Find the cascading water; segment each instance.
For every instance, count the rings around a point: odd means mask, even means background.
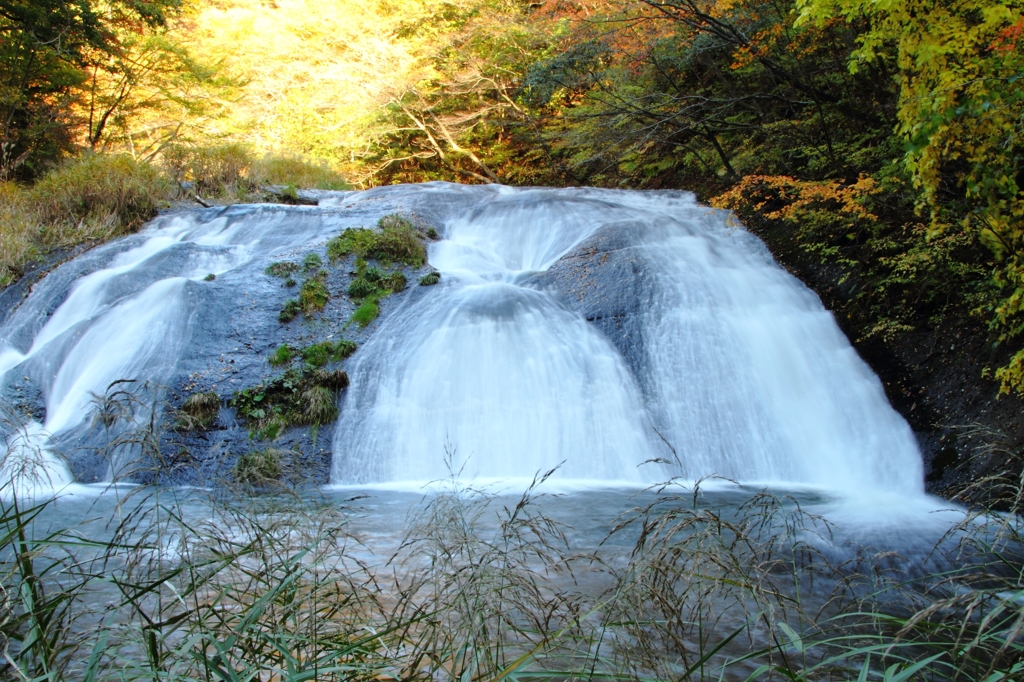
[[[678,476],[691,479],[716,474],[737,480],[809,485],[853,493],[881,490],[916,496],[922,489],[920,456],[908,425],[889,407],[881,386],[813,294],[775,264],[760,241],[684,193],[470,187],[433,183],[326,196],[319,208],[239,207],[162,217],[136,235],[93,250],[48,274],[0,328],[0,388],[25,377],[43,392],[46,416],[25,426],[23,439],[49,447],[49,438],[66,445],[88,437],[95,396],[123,377],[176,386],[223,358],[223,349],[197,359],[192,347],[207,337],[264,352],[281,340],[249,337],[231,321],[244,307],[276,317],[281,285],[262,273],[271,261],[322,245],[344,227],[369,225],[389,211],[407,210],[435,225],[443,238],[429,246],[429,261],[443,276],[437,287],[412,287],[346,365],[351,378],[333,435],[333,482],[344,485],[443,479],[451,468],[466,477],[518,479],[558,466],[561,479],[640,484]],[[568,255],[585,259],[594,239],[611,238],[618,246],[595,257],[617,263],[636,290],[632,310],[620,320],[629,344],[617,337],[610,316],[583,314],[576,299],[603,303],[603,282],[587,280],[571,292],[555,280]],[[236,388],[225,373],[216,388],[225,398]]]
[[[506,190],[483,192],[478,204],[446,217],[442,241],[430,247],[430,262],[443,273],[442,284],[389,319],[351,366],[352,379],[335,436],[333,481],[343,483],[433,479],[444,475],[446,466],[480,478],[524,477],[561,463],[560,477],[632,483],[720,475],[734,480],[806,484],[850,492],[888,491],[914,494],[922,490],[920,456],[911,430],[888,404],[879,381],[858,357],[816,296],[774,263],[761,242],[742,229],[728,224],[729,215],[699,207],[688,194],[586,190]],[[591,323],[559,303],[538,275],[588,238],[609,229],[617,230],[650,293],[638,301],[640,355],[630,363]]]

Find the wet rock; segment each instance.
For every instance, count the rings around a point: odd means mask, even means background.
[[[557,292],[557,298],[568,308],[577,312],[602,332],[619,350],[643,389],[647,372],[642,317],[654,293],[654,287],[642,250],[637,244],[645,227],[640,223],[624,222],[607,226],[582,242],[543,273],[533,276],[530,281],[535,286],[552,289]]]

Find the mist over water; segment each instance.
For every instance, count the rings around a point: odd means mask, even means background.
[[[141,233],[90,251],[46,276],[0,328],[0,386],[28,376],[44,393],[45,417],[27,426],[25,439],[45,453],[48,441],[85,429],[94,417],[94,399],[113,381],[127,377],[157,383],[170,381],[198,334],[197,312],[210,297],[259,290],[267,264],[299,249],[316,249],[346,226],[371,226],[381,214],[405,208],[436,225],[442,239],[429,245],[429,262],[443,274],[440,285],[414,288],[345,366],[353,383],[343,395],[333,439],[333,484],[390,484],[434,480],[459,471],[464,478],[521,479],[559,466],[555,479],[631,485],[718,475],[741,481],[813,486],[848,494],[923,495],[920,455],[909,427],[889,405],[880,384],[813,293],[775,264],[762,244],[721,212],[700,207],[688,193],[470,187],[433,183],[327,196],[318,208],[241,207],[161,217]],[[606,230],[615,230],[645,287],[634,311],[641,343],[629,358],[600,329],[569,305],[544,274],[563,257]],[[199,282],[209,273],[217,275],[216,288]]]

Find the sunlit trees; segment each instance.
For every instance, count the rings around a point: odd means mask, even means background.
[[[54,158],[73,147],[80,122],[73,106],[80,101],[91,70],[103,69],[123,58],[127,52],[120,35],[143,32],[162,25],[181,0],[102,0],[0,0],[0,180],[16,174],[30,176],[38,171],[39,164]]]

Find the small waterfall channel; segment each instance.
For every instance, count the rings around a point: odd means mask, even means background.
[[[25,425],[4,427],[9,450],[3,476],[10,478],[19,458],[89,442],[95,431],[95,398],[123,378],[177,387],[200,371],[223,371],[225,352],[272,349],[275,340],[238,328],[245,311],[265,308],[276,316],[280,285],[262,273],[271,262],[323,244],[346,227],[369,226],[387,212],[402,211],[436,228],[440,239],[429,244],[429,263],[442,274],[438,286],[411,286],[361,341],[360,350],[344,364],[352,383],[340,398],[340,414],[331,437],[331,482],[338,485],[397,484],[431,481],[459,471],[466,478],[509,481],[558,467],[556,478],[588,484],[642,485],[677,477],[691,480],[716,474],[736,481],[820,488],[848,495],[891,493],[909,498],[923,495],[921,458],[909,425],[889,406],[879,380],[857,355],[815,295],[775,263],[761,242],[725,213],[701,207],[689,193],[567,189],[523,189],[431,183],[346,193],[322,193],[318,207],[241,206],[161,216],[137,234],[88,251],[43,277],[0,326],[0,385],[8,396],[37,392],[41,407]],[[62,488],[72,480],[64,465],[50,454],[51,486]],[[218,389],[225,400],[238,385],[225,379]]]

